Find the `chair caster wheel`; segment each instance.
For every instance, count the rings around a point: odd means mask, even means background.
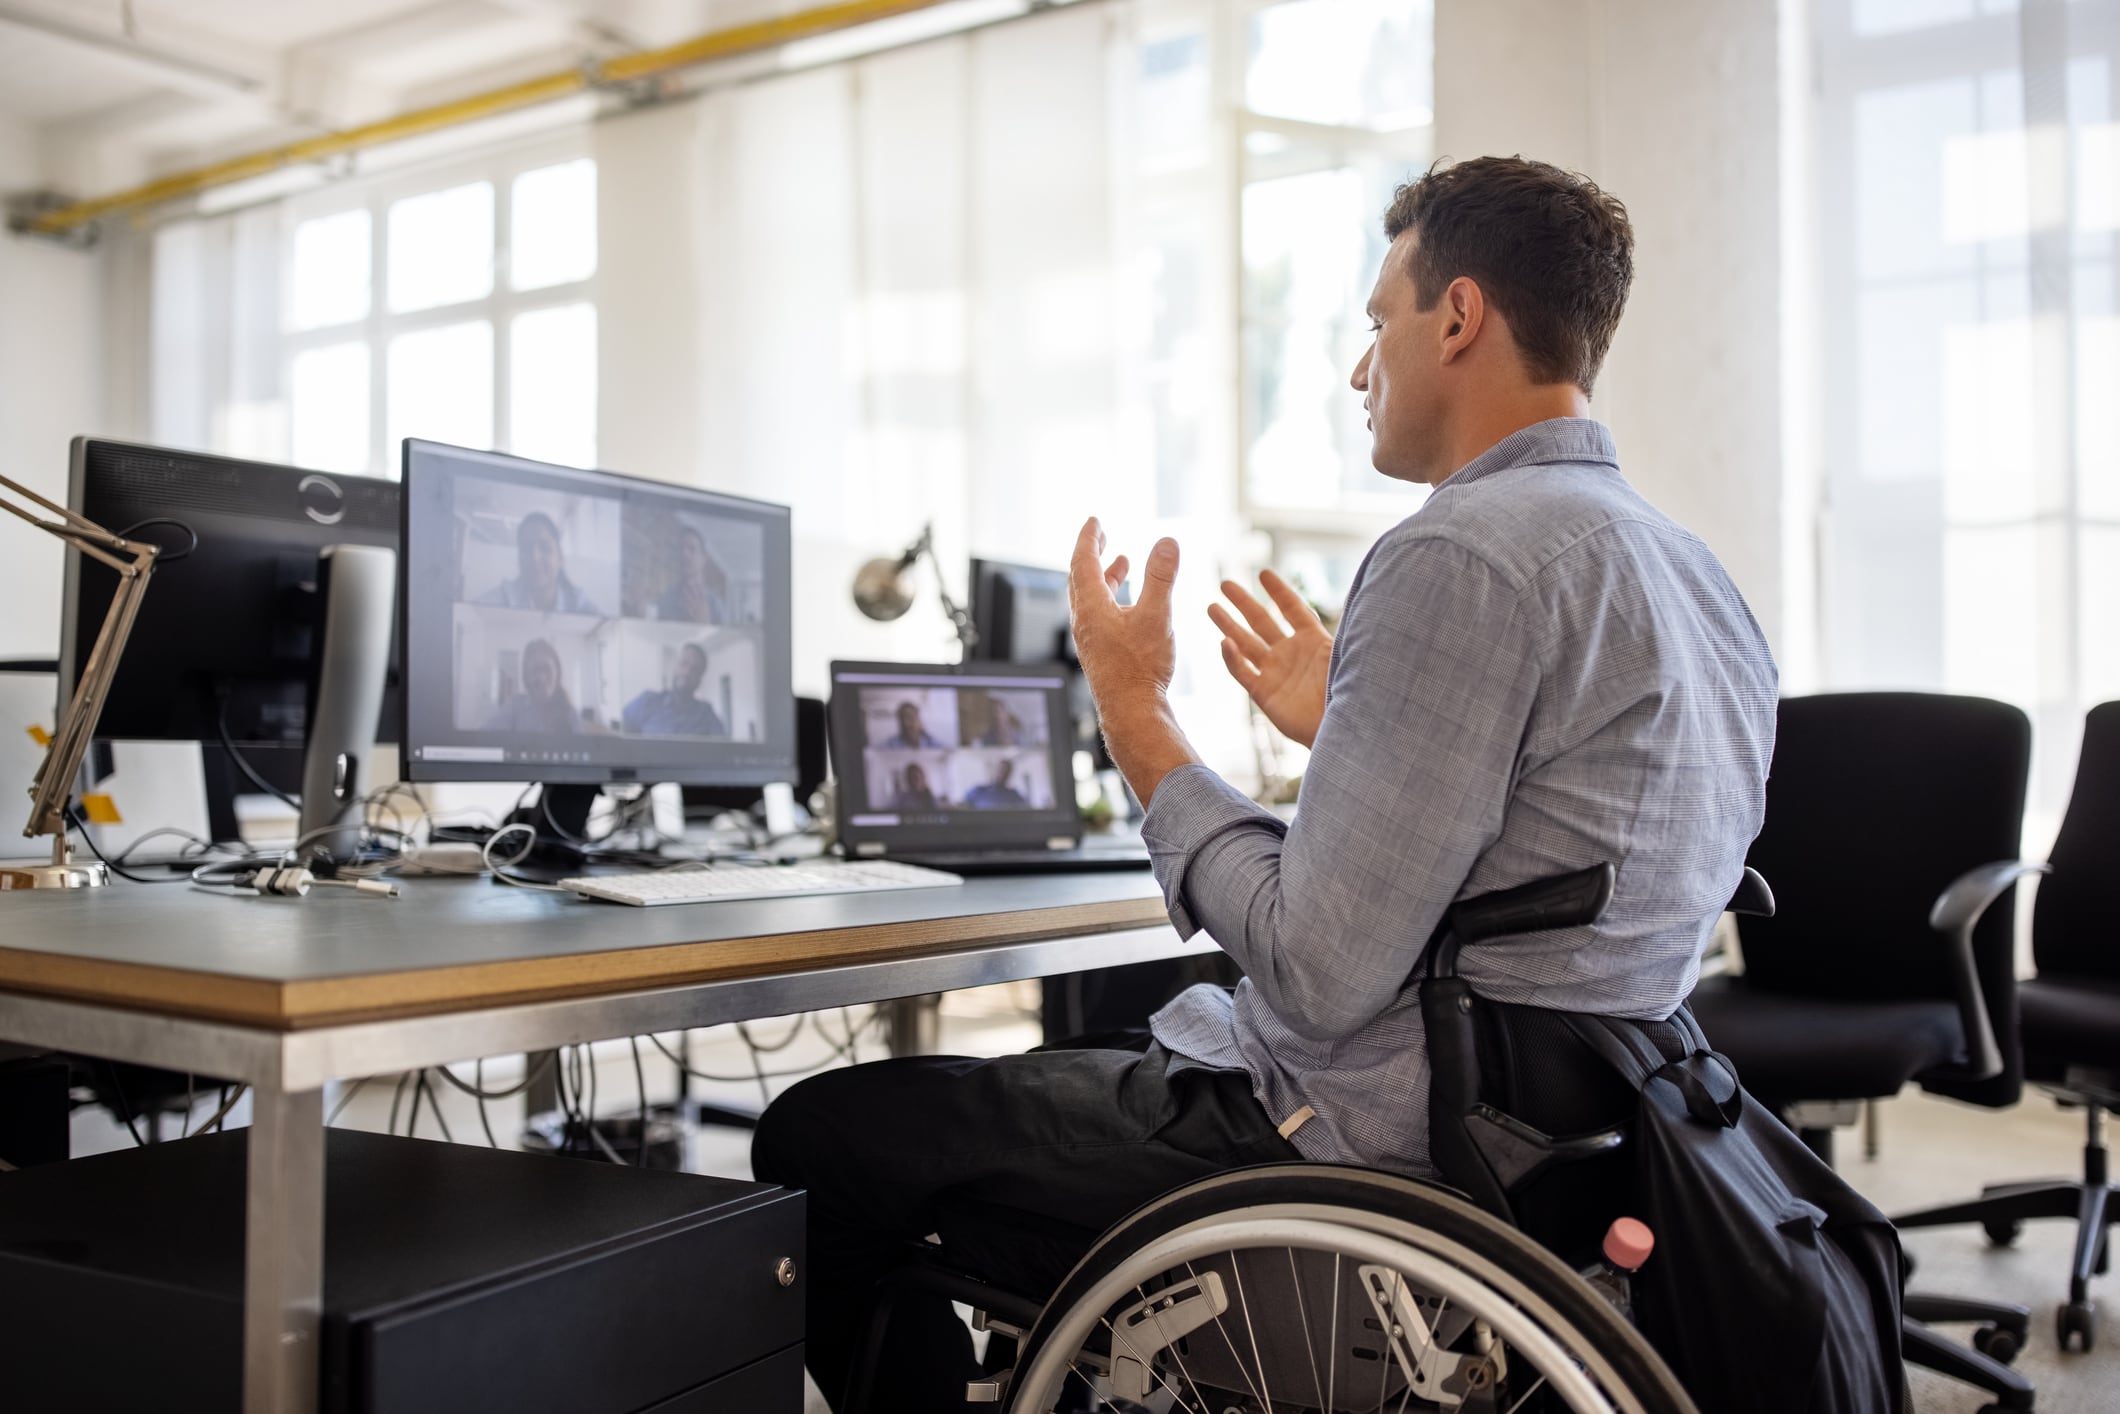
[[[2020,1352],[2023,1344],[2021,1337],[2013,1331],[1993,1325],[1980,1326],[1974,1333],[1971,1342],[1975,1350],[2002,1365],[2010,1365]]]
[[[2021,1219],[1985,1220],[1982,1225],[1990,1244],[1999,1247],[2009,1247],[2015,1244],[2023,1232],[2024,1224]]]
[[[2061,1350],[2066,1351],[2078,1347],[2073,1343],[2080,1336],[2080,1350],[2088,1353],[2095,1344],[2095,1327],[2092,1306],[2087,1302],[2069,1302],[2057,1308],[2057,1337]]]

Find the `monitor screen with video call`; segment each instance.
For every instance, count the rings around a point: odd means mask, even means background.
[[[405,446],[403,624],[406,646],[404,755],[408,778],[418,780],[642,781],[740,785],[794,779],[795,751],[791,678],[790,533],[785,506],[410,439]]]
[[[1065,709],[1066,677],[1052,665],[1037,667],[977,662],[958,665],[834,663],[831,732],[843,814],[842,838],[852,846],[869,839],[932,844],[950,837],[1036,839],[1078,832],[1072,772],[1072,733]]]

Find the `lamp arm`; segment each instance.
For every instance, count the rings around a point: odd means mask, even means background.
[[[65,808],[94,735],[100,713],[160,551],[153,543],[129,541],[1,475],[0,488],[59,515],[59,521],[43,519],[0,496],[0,507],[115,570],[120,580],[94,645],[58,723],[45,757],[31,783],[32,808],[24,836],[54,835],[56,860],[63,856],[66,830]]]

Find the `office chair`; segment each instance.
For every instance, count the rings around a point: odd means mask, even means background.
[[[1749,1092],[1778,1110],[1820,1157],[1831,1161],[1833,1127],[1855,1122],[1864,1101],[1892,1096],[1908,1083],[1973,1104],[2007,1108],[2022,1092],[2010,893],[2018,877],[2039,867],[2017,862],[2031,745],[2030,722],[2019,709],[1986,699],[1917,693],[1845,693],[1783,699],[1763,825],[1747,861],[1771,881],[1780,907],[1772,918],[1739,918],[1743,974],[1704,979],[1688,1004],[1711,1042],[1735,1062]],[[1991,1391],[2008,1410],[2031,1407],[2031,1385],[2004,1367],[2024,1341],[2029,1315],[2022,1307],[1909,1293],[1904,1302],[1906,1359]],[[1925,1321],[1982,1322],[1969,1351],[1926,1328]]]
[[[2038,977],[2018,984],[2025,1075],[2068,1104],[2082,1104],[2087,1114],[2083,1180],[2019,1183],[1988,1187],[1979,1200],[1925,1210],[1894,1220],[1903,1228],[1979,1222],[1998,1245],[2013,1243],[2028,1218],[2076,1218],[2078,1225],[2068,1300],[2056,1309],[2060,1347],[2092,1349],[2096,1330],[2086,1287],[2091,1276],[2108,1270],[2108,1227],[2120,1217],[2120,1190],[2109,1184],[2104,1114],[2120,1102],[2120,911],[2120,701],[2095,706],[2087,717],[2077,773],[2064,819],[2035,899],[2033,945]]]

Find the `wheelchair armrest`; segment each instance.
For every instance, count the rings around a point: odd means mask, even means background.
[[[1764,877],[1754,868],[1746,865],[1736,890],[1723,911],[1747,916],[1772,917],[1776,909],[1775,898]]]
[[[1458,902],[1446,913],[1446,926],[1460,944],[1469,944],[1504,935],[1539,932],[1586,925],[1596,922],[1610,902],[1616,881],[1616,868],[1608,862],[1569,874],[1551,877]]]
[[[1931,927],[1947,936],[1948,963],[1968,1052],[1963,1078],[1978,1080],[1998,1075],[2004,1068],[1975,964],[1972,935],[1988,908],[2025,875],[2050,872],[2047,864],[2005,859],[1968,869],[1944,889],[1933,904],[1928,920]]]

